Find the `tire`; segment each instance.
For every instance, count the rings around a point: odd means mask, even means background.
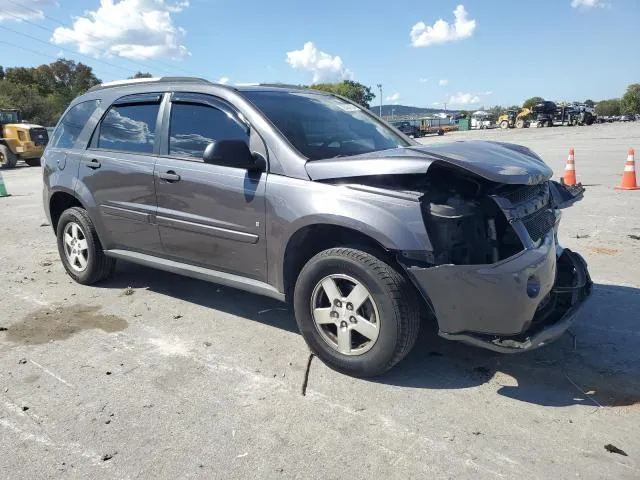
[[[41,159],[39,158],[35,159],[26,159],[24,160],[26,164],[30,167],[37,167],[41,165]]]
[[[115,266],[115,259],[106,256],[104,252],[93,223],[85,210],[79,207],[73,207],[64,211],[60,217],[56,230],[59,255],[67,273],[77,282],[84,285],[90,285],[106,279],[113,274]],[[75,241],[72,246],[65,240],[65,234],[70,234]],[[83,257],[84,262],[77,257]]]
[[[521,119],[520,119],[516,121],[515,126],[517,129],[521,129],[525,127],[525,121]]]
[[[0,169],[10,169],[15,167],[18,159],[16,155],[5,145],[0,145]]]
[[[502,122],[501,120],[500,127],[501,129],[506,130],[509,128],[509,122],[507,120],[503,120]]]
[[[420,310],[417,293],[412,285],[398,270],[382,259],[370,253],[354,248],[341,247],[325,250],[316,255],[304,266],[297,279],[293,297],[295,315],[298,326],[311,351],[331,368],[343,373],[357,377],[370,377],[379,375],[390,369],[407,355],[415,343],[420,328]],[[349,284],[354,282],[365,289],[367,296],[361,307],[357,305],[349,311],[349,292]],[[332,302],[325,286],[328,279],[338,288]],[[313,311],[323,311],[324,324],[317,324]],[[349,331],[348,338],[340,347],[339,333]],[[332,309],[340,312],[335,320],[330,315]],[[341,305],[334,305],[339,298]],[[360,335],[361,330],[368,336]]]

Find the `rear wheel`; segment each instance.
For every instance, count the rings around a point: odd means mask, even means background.
[[[418,298],[413,286],[390,264],[374,255],[354,248],[333,248],[319,253],[304,266],[296,282],[294,293],[294,307],[296,319],[301,332],[312,351],[331,368],[350,375],[361,377],[375,376],[384,373],[405,357],[415,343],[419,331],[420,319]]]
[[[87,285],[93,284],[109,277],[113,272],[115,265],[115,259],[106,256],[104,252],[93,223],[84,209],[77,207],[73,207],[64,211],[59,219],[56,231],[59,254],[66,271],[76,282]]]
[[[506,120],[504,120],[500,122],[500,128],[505,130],[509,128],[509,122]]]
[[[15,154],[5,145],[0,145],[0,168],[7,169],[14,168],[17,162],[17,158]]]
[[[41,160],[40,158],[36,158],[34,159],[26,159],[24,160],[27,165],[31,167],[36,167],[41,165]]]
[[[516,128],[521,129],[525,127],[525,121],[522,119],[518,119],[515,124]]]

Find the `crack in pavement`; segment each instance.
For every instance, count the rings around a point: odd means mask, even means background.
[[[301,392],[302,396],[306,396],[306,392],[308,383],[308,381],[310,370],[311,365],[314,354],[310,352],[308,359],[304,376],[303,381],[301,388]]]

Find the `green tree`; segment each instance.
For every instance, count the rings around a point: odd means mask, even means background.
[[[523,104],[523,108],[531,108],[535,105],[539,103],[544,102],[544,98],[537,96],[527,99]]]
[[[633,84],[628,86],[627,90],[620,102],[621,113],[626,115],[633,114],[640,114],[640,84]]]
[[[3,67],[0,64],[0,81],[4,80],[5,74]]]
[[[620,103],[621,103],[619,99],[610,99],[598,102],[595,107],[596,114],[600,116],[615,116],[620,115]]]
[[[366,108],[370,108],[370,103],[375,96],[371,90],[372,89],[358,82],[349,80],[345,80],[339,83],[325,83],[310,85],[312,89],[329,92],[348,98]]]
[[[20,108],[24,119],[49,126],[55,124],[62,113],[71,100],[96,85],[100,83],[90,67],[84,64],[64,59],[60,59],[55,62],[34,67],[15,67],[4,69],[4,75],[0,79],[0,106],[4,108]]]
[[[151,78],[154,76],[151,73],[147,72],[138,71],[132,76],[127,78],[132,79]]]
[[[592,100],[590,99],[588,99],[584,101],[584,103],[586,107],[593,108],[595,106],[595,102]]]

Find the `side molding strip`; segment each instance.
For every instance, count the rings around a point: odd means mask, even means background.
[[[243,290],[252,293],[269,297],[284,302],[286,297],[274,287],[264,282],[206,268],[174,261],[141,253],[118,249],[104,251],[107,256],[128,261],[146,266],[203,280]]]

